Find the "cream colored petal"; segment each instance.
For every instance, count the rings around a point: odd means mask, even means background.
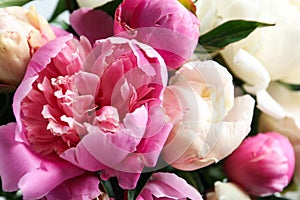
[[[215,187],[215,192],[217,199],[218,200],[251,200],[250,196],[237,185],[233,183],[226,183],[218,181],[214,183]]]
[[[252,55],[248,52],[242,49],[238,50],[234,57],[231,59],[229,54],[231,53],[229,48],[228,50],[227,50],[222,53],[225,55],[223,56],[229,58],[225,61],[227,61],[234,74],[236,75],[248,84],[262,89],[267,87],[270,81],[270,77],[268,72],[259,60],[258,60]]]
[[[295,123],[296,123],[299,128],[300,126],[300,109],[299,105],[300,101],[300,91],[293,91],[288,88],[285,86],[277,82],[272,82],[267,90],[274,99],[274,100],[278,102],[286,112],[286,115],[295,119]]]
[[[286,112],[280,104],[265,90],[260,90],[256,93],[257,105],[257,106],[261,111],[270,115],[277,119],[281,119],[286,116]]]
[[[77,2],[80,8],[81,7],[89,7],[94,8],[105,4],[106,3],[112,1],[110,0],[77,0]]]
[[[232,77],[226,68],[222,66],[218,63],[214,61],[206,61],[202,62],[198,61],[193,61],[195,62],[190,62],[184,65],[170,80],[170,84],[174,84],[180,82],[190,82],[190,84],[193,88],[202,98],[206,99],[210,99],[215,109],[220,110],[222,106],[226,115],[233,105],[234,93],[234,87],[232,81]]]
[[[255,100],[249,95],[245,95],[240,97],[235,98],[235,103],[233,108],[230,112],[226,118],[225,122],[218,124],[212,125],[210,128],[210,133],[205,141],[211,149],[208,154],[203,157],[206,158],[213,158],[216,160],[220,160],[226,157],[232,153],[240,144],[250,131],[250,125],[252,121]],[[213,139],[216,140],[214,144],[212,143]],[[214,136],[214,138],[210,138],[210,136]]]

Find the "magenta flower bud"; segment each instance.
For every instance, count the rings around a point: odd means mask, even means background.
[[[162,4],[162,0],[124,0],[117,9],[115,14],[114,29],[115,34],[129,38],[134,38],[144,43],[149,45],[159,52],[164,59],[168,67],[172,69],[175,69],[179,67],[189,59],[194,51],[198,42],[200,22],[196,16],[182,5],[178,0],[164,0]]]
[[[287,137],[275,132],[270,132],[262,134],[262,133],[255,136],[247,138],[224,162],[224,169],[230,181],[237,183],[242,187],[250,194],[256,196],[265,196],[280,192],[287,186],[293,176],[295,164],[295,154],[292,146]]]

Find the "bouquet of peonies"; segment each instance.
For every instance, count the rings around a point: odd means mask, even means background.
[[[122,200],[181,199],[201,200],[300,199],[300,97],[300,0],[292,0],[154,0],[55,0],[55,8],[48,19],[42,16],[43,12],[31,5],[36,0],[0,0],[0,158],[1,196],[5,199],[43,199],[47,200],[84,199]]]

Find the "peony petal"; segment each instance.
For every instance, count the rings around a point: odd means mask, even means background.
[[[215,191],[216,192],[210,192],[206,194],[206,196],[207,200],[216,200],[224,198],[227,199],[249,200],[251,200],[247,193],[239,186],[233,183],[230,183],[217,181],[217,182],[214,183]]]
[[[153,196],[159,199],[162,198],[179,199],[183,199],[187,198],[195,200],[202,200],[202,197],[197,190],[190,185],[183,179],[171,173],[167,173],[157,172],[159,173],[154,173],[149,181],[146,185],[144,189],[151,192]],[[143,196],[144,191],[143,190],[139,196]]]
[[[101,195],[101,191],[100,191],[98,186],[99,182],[99,180],[95,175],[87,173],[84,174],[79,176],[68,180],[64,182],[51,191],[50,193],[46,195],[47,200],[68,199],[77,200],[81,200],[94,199]]]
[[[31,151],[22,143],[20,143],[14,140],[15,136],[15,131],[16,125],[15,123],[11,123],[4,126],[0,126],[0,132],[1,136],[0,145],[0,157],[1,161],[0,168],[0,175],[2,180],[2,184],[3,190],[8,191],[14,191],[18,190],[18,183],[21,177],[29,171],[33,170],[39,167],[41,162],[41,158],[36,155]]]
[[[256,93],[257,105],[257,109],[258,107],[261,111],[270,115],[277,119],[282,119],[285,115],[286,117],[286,112],[278,102],[265,90],[260,90]]]
[[[81,7],[90,7],[94,8],[105,4],[106,3],[111,1],[109,0],[77,0],[78,5]]]
[[[40,168],[37,168],[26,173],[19,181],[18,185],[22,192],[24,199],[34,199],[41,198],[46,195],[50,191],[66,180],[75,177],[84,173],[83,169],[78,168],[56,156],[53,156],[46,159],[45,157],[42,162]],[[39,189],[32,189],[37,188]]]
[[[47,44],[43,46],[36,51],[28,65],[28,67],[25,76],[22,81],[15,93],[14,97],[13,106],[14,114],[16,118],[17,125],[16,132],[16,140],[19,141],[26,141],[26,140],[22,134],[23,128],[21,125],[20,112],[21,114],[20,107],[21,101],[27,96],[29,92],[32,88],[32,84],[37,78],[37,74],[42,70],[50,63],[51,59],[51,58],[55,57],[64,46],[67,41],[71,40],[73,36],[71,35],[67,35],[69,36],[60,37],[47,43]]]
[[[300,97],[300,91],[294,90],[289,89],[288,87],[277,82],[271,82],[267,90],[273,99],[280,104],[280,105],[285,111],[287,116],[288,116],[295,119],[295,121],[298,125],[299,128],[300,126],[300,109],[294,109],[299,107]],[[270,115],[276,119],[276,115]]]
[[[86,36],[92,44],[98,39],[103,39],[108,37],[113,36],[113,21],[112,17],[105,12],[101,10],[94,10],[90,8],[82,8],[75,10],[70,16],[70,21],[71,25],[78,34]]]
[[[260,89],[266,89],[270,81],[270,76],[268,72],[265,68],[263,64],[252,55],[248,52],[242,49],[240,49],[236,54],[233,59],[228,61],[234,74],[236,75],[247,83],[256,87]],[[230,51],[227,51],[223,54],[225,54]]]
[[[105,169],[108,167],[106,166],[101,163],[88,151],[83,142],[79,142],[76,147],[68,149],[61,154],[60,153],[60,157],[69,162],[83,169],[94,172]]]
[[[218,139],[214,147],[214,151],[210,152],[207,156],[208,157],[216,158],[217,160],[221,160],[233,152],[240,144],[250,131],[250,127],[253,114],[255,101],[250,95],[245,95],[240,97],[235,98],[234,106],[226,118],[221,130],[216,129],[215,131],[221,131],[220,137]]]
[[[129,154],[135,151],[137,146],[140,140],[135,138],[130,133],[125,130],[121,130],[116,133],[106,133],[102,132],[98,127],[88,126],[88,133],[81,141],[89,153],[101,163],[106,166],[114,168],[119,163]],[[114,155],[113,157],[110,155]]]

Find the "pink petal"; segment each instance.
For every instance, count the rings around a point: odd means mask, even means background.
[[[150,193],[157,198],[152,199],[157,199],[164,198],[166,199],[170,198],[171,199],[183,199],[187,198],[195,200],[202,200],[202,198],[198,191],[190,185],[183,179],[171,173],[165,173],[157,172],[159,173],[154,173],[142,192],[141,192],[140,196],[144,197],[144,192],[146,196],[149,196],[149,192]]]
[[[90,8],[81,8],[79,9],[74,11],[70,16],[70,21],[71,25],[74,29],[79,35],[83,35],[87,37],[91,43],[93,43],[98,39],[103,39],[108,37],[113,36],[113,20],[110,15],[109,15],[105,12],[101,10],[94,10]]]
[[[83,200],[94,199],[98,197],[101,193],[98,186],[99,182],[99,179],[95,176],[92,174],[86,173],[82,175],[66,181],[59,185],[46,196],[47,200],[67,199],[78,200]]]
[[[69,35],[70,33],[59,27],[53,26],[51,26],[51,28],[57,37],[60,37]]]
[[[46,159],[43,160],[40,167],[30,171],[23,176],[20,180],[18,185],[22,192],[24,199],[34,199],[41,198],[47,194],[47,193],[55,188],[64,181],[82,174],[84,173],[84,170],[76,167],[73,165],[65,161],[60,158],[55,156],[56,157],[49,157],[46,161]]]
[[[162,149],[172,128],[172,124],[170,123],[166,123],[165,120],[165,115],[163,111],[159,105],[154,105],[150,108],[149,115],[149,120],[145,135],[143,137],[138,147],[137,152],[142,152],[143,159],[145,163],[145,165],[149,167],[153,167],[155,166]]]
[[[87,150],[93,156],[101,163],[107,166],[111,167],[118,166],[116,165],[125,159],[127,155],[135,151],[137,146],[140,141],[132,137],[126,130],[122,130],[116,133],[105,133],[96,127],[88,127],[89,134],[86,135],[81,141]]]
[[[67,35],[69,36],[60,37],[47,43],[47,44],[43,46],[36,51],[28,65],[28,67],[25,75],[22,82],[21,83],[15,93],[14,98],[13,108],[16,119],[17,124],[16,135],[16,140],[21,141],[26,141],[26,140],[22,134],[23,128],[21,125],[20,112],[20,105],[22,100],[27,96],[29,92],[32,88],[32,83],[36,80],[37,76],[37,73],[44,69],[50,62],[52,57],[53,59],[60,51],[64,46],[66,42],[70,40],[73,36],[71,35]]]
[[[0,132],[1,136],[0,145],[0,158],[1,162],[0,167],[0,174],[2,181],[2,186],[5,191],[16,191],[18,188],[18,182],[21,177],[27,172],[32,170],[36,168],[40,165],[41,159],[27,148],[23,143],[16,142],[14,139],[15,135],[15,131],[16,125],[15,123],[11,123],[4,126],[0,126]]]
[[[107,168],[108,167],[104,165],[99,162],[87,149],[81,141],[80,143],[78,143],[76,147],[68,149],[61,154],[60,153],[60,157],[77,166],[83,169],[94,172],[99,170]]]

